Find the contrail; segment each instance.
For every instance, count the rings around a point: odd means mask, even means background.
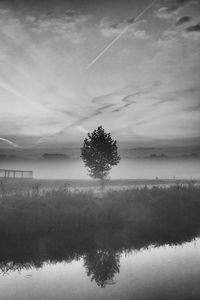
[[[108,51],[112,46],[114,44],[122,37],[122,35],[126,33],[133,25],[133,23],[131,23],[131,24],[124,28],[125,29],[121,32],[112,40],[108,46],[106,46],[98,56],[90,62],[86,68],[86,70],[89,70],[94,64],[94,63],[98,61],[102,55]],[[151,4],[144,8],[144,10],[134,19],[134,23],[135,22],[151,8],[156,0],[153,0],[151,3]]]
[[[112,106],[112,104],[107,104],[109,105],[103,105],[105,106],[96,109],[92,114],[85,116],[81,117],[77,120],[74,121],[66,126],[60,130],[54,133],[40,138],[36,143],[37,144],[39,144],[47,140],[48,139],[53,137],[64,132],[66,131],[64,130],[70,129],[72,127],[80,125],[83,122],[87,121],[87,120],[100,114],[101,114],[101,111],[105,110],[107,108]]]
[[[22,94],[9,85],[3,82],[0,82],[0,88],[2,88],[10,92],[15,95],[27,100],[30,102],[34,102],[28,99]]]
[[[15,148],[20,148],[20,146],[13,142],[7,139],[3,138],[0,137],[0,141],[3,141],[11,145]]]
[[[20,97],[20,98],[33,104],[43,109],[44,109],[44,106],[43,105],[36,102],[27,97],[23,94],[11,86],[5,83],[0,81],[0,88],[2,88],[8,91],[16,96]]]
[[[78,120],[74,121],[61,129],[58,131],[52,134],[47,135],[43,137],[39,138],[40,139],[36,141],[36,144],[40,144],[40,143],[44,142],[50,138],[51,138],[57,135],[62,133],[66,130],[74,126],[78,125],[82,122],[87,120],[94,115],[90,115],[92,116],[87,116],[79,118]]]

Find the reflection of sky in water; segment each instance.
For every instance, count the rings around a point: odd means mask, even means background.
[[[200,295],[199,277],[200,275],[200,239],[177,246],[164,246],[156,248],[151,248],[121,255],[120,264],[120,273],[115,275],[114,281],[115,285],[108,285],[103,289],[97,286],[96,281],[90,281],[83,266],[83,260],[75,261],[68,263],[46,264],[40,269],[35,269],[25,270],[8,273],[1,277],[1,299],[23,300],[28,299],[36,300],[55,299],[127,299],[199,299]]]
[[[172,178],[174,177],[188,179],[192,177],[195,178],[200,179],[199,159],[183,159],[177,160],[169,159],[163,160],[133,159],[123,159],[118,166],[113,167],[110,173],[111,178],[115,179],[138,178]],[[1,162],[1,168],[32,170],[34,171],[34,177],[44,179],[85,179],[89,178],[87,175],[87,171],[83,164],[81,160],[61,160],[59,161],[21,161],[23,162],[15,161],[7,161]]]

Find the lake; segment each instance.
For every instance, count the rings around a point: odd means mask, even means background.
[[[181,179],[189,179],[191,178],[200,179],[200,158],[174,159],[167,158],[169,159],[122,159],[119,165],[112,168],[109,176],[113,179],[134,179],[138,178],[145,179],[151,179],[157,177],[161,179],[167,178],[171,179],[175,177]],[[48,160],[43,159],[39,160],[4,160],[0,162],[0,168],[16,169],[29,170],[33,170],[35,178],[40,179],[88,179],[87,171],[84,166],[81,160],[76,159],[72,160]]]
[[[191,241],[178,244],[165,244],[154,246],[152,245],[141,247],[140,242],[136,242],[135,246],[125,242],[121,243],[119,236],[114,241],[98,239],[92,242],[90,238],[82,240],[81,236],[78,238],[72,237],[69,244],[63,237],[57,237],[53,240],[49,237],[45,237],[28,240],[24,240],[23,246],[19,241],[5,241],[5,251],[1,247],[0,254],[0,281],[1,299],[8,300],[30,300],[77,299],[91,300],[98,299],[116,299],[114,300],[133,299],[141,300],[148,299],[177,299],[200,299],[200,287],[199,283],[200,273],[200,237]],[[100,236],[105,239],[104,235]],[[119,240],[119,244],[115,241]]]

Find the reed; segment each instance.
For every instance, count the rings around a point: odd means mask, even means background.
[[[161,235],[170,233],[179,234],[185,231],[198,232],[200,227],[200,187],[178,187],[162,188],[156,187],[152,188],[134,189],[108,192],[101,198],[97,197],[91,192],[83,193],[85,192],[73,193],[67,190],[54,190],[43,195],[33,194],[25,195],[20,193],[0,198],[0,234],[15,234],[36,233],[65,232],[75,230],[93,230],[104,227],[115,226],[122,228],[129,226],[136,228],[138,232],[147,231],[157,232],[160,231]]]

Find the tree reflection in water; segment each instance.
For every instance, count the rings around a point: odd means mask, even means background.
[[[94,253],[91,252],[84,257],[84,267],[86,268],[87,276],[91,276],[91,281],[95,280],[98,286],[102,287],[100,288],[105,288],[107,284],[114,284],[114,278],[115,274],[120,272],[120,254],[113,251],[109,251],[106,249],[100,249],[102,250],[98,250]]]
[[[99,287],[104,288],[109,284],[114,284],[115,275],[120,272],[120,255],[124,252],[128,253],[133,250],[139,250],[153,244],[157,246],[166,245],[174,245],[181,244],[192,239],[199,234],[198,228],[193,227],[186,231],[184,227],[175,231],[173,227],[168,228],[167,233],[165,227],[152,226],[150,227],[137,227],[134,223],[126,227],[105,227],[101,231],[93,229],[93,230],[84,229],[77,231],[69,231],[66,233],[42,234],[37,234],[22,236],[0,236],[0,272],[3,276],[8,273],[16,271],[41,268],[46,264],[53,264],[73,261],[83,259],[86,272],[91,281],[95,281]]]
[[[25,270],[29,270],[33,268],[37,269],[42,268],[43,264],[43,262],[39,262],[38,266],[35,262],[33,263],[16,263],[12,261],[9,262],[0,262],[0,274],[4,275],[10,272],[14,272],[16,271],[20,272],[22,269]]]

